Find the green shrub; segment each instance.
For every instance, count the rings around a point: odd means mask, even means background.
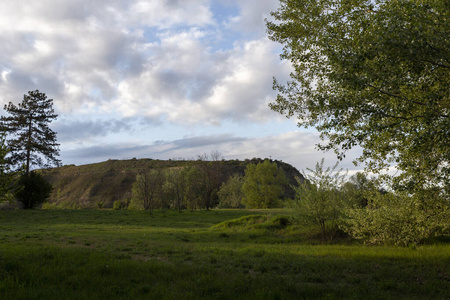
[[[23,208],[28,209],[35,208],[41,204],[47,201],[50,196],[52,189],[52,185],[46,181],[46,180],[40,173],[36,172],[30,172],[32,173],[22,175],[19,181],[19,184],[22,188],[15,195],[17,200],[23,203]]]
[[[340,190],[346,175],[341,175],[340,171],[336,172],[337,164],[332,168],[323,169],[324,159],[319,163],[317,163],[315,169],[306,169],[311,172],[305,176],[306,180],[303,184],[298,178],[298,186],[293,188],[296,192],[296,197],[291,203],[292,217],[294,221],[300,224],[317,226],[321,231],[323,239],[333,239],[339,221],[342,216],[342,212],[344,205],[343,196]]]
[[[346,210],[348,218],[341,227],[353,237],[364,241],[369,244],[392,244],[404,246],[411,245],[416,245],[433,236],[446,235],[450,235],[450,208],[447,201],[437,195],[430,197],[414,195],[388,193],[386,194],[376,192],[369,200],[367,208],[355,208]]]
[[[123,203],[119,200],[118,200],[114,202],[113,205],[113,209],[116,210],[120,210],[124,207]]]

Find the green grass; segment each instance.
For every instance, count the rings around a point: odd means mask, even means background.
[[[155,212],[153,216],[144,211],[49,210],[14,210],[0,213],[0,299],[232,299],[447,299],[450,294],[450,244],[425,245],[414,248],[384,247],[370,247],[344,242],[331,245],[312,243],[303,230],[286,223],[282,211],[219,210],[187,212]]]

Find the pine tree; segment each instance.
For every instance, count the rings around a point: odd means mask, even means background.
[[[22,103],[17,106],[10,102],[4,108],[9,116],[2,116],[2,126],[9,136],[8,143],[8,147],[10,150],[9,158],[10,163],[18,168],[25,164],[26,175],[30,173],[30,166],[35,165],[42,167],[49,167],[52,165],[60,166],[60,160],[56,158],[59,154],[59,145],[56,141],[56,133],[49,128],[48,124],[57,117],[52,107],[53,103],[53,99],[47,99],[46,94],[36,91],[29,91],[28,95],[24,95]]]

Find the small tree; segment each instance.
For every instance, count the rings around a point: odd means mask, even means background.
[[[185,177],[185,190],[184,194],[185,198],[185,202],[187,206],[190,210],[194,210],[201,207],[204,207],[206,200],[207,195],[208,197],[207,182],[207,178],[205,174],[199,168],[195,166],[191,166],[186,170]]]
[[[323,238],[327,239],[334,237],[328,234],[328,227],[336,229],[338,220],[342,214],[343,205],[341,196],[339,191],[345,179],[345,175],[341,175],[340,171],[336,172],[337,164],[332,168],[328,167],[325,171],[323,166],[324,160],[323,158],[320,163],[317,163],[314,170],[307,168],[310,174],[304,174],[305,182],[303,183],[298,179],[298,186],[294,187],[296,193],[296,197],[292,202],[291,206],[294,220],[300,223],[316,225],[320,230]]]
[[[52,191],[52,185],[39,173],[35,171],[28,174],[26,173],[21,176],[18,184],[22,187],[15,195],[17,200],[23,203],[23,209],[30,209],[35,208],[42,204],[46,202],[50,195]]]
[[[185,195],[185,185],[186,187],[185,179],[185,175],[188,169],[184,168],[178,169],[169,169],[165,171],[165,180],[163,186],[164,198],[171,202],[171,206],[176,209],[180,212],[183,208]]]
[[[10,155],[9,159],[11,163],[20,167],[25,164],[26,168],[25,172],[29,175],[31,165],[37,165],[43,167],[47,167],[51,165],[60,165],[60,161],[56,158],[59,154],[59,145],[56,141],[56,133],[49,128],[48,124],[57,117],[52,107],[53,103],[53,99],[47,99],[46,95],[37,90],[28,92],[28,95],[24,95],[22,103],[17,106],[10,102],[3,108],[11,115],[1,118],[4,129],[12,138],[8,140],[8,146],[10,150]]]
[[[136,180],[132,188],[133,201],[140,205],[151,213],[155,207],[157,203],[158,198],[161,196],[163,183],[163,178],[161,170],[152,169],[148,172],[136,175]]]
[[[386,193],[380,186],[379,180],[375,178],[369,178],[365,173],[359,172],[350,177],[348,181],[343,184],[342,191],[345,195],[345,197],[351,205],[355,205],[360,208],[366,207],[368,203],[369,199],[369,194],[373,191],[378,190],[382,193]]]
[[[246,168],[244,182],[242,188],[243,196],[242,203],[249,208],[268,208],[275,207],[283,196],[284,194],[284,189],[287,184],[286,176],[283,170],[277,166],[276,162],[271,162],[266,159],[263,163],[253,164],[248,164]]]
[[[223,183],[218,193],[219,199],[219,206],[223,208],[240,208],[242,199],[243,196],[242,191],[242,187],[244,180],[243,176],[237,174],[233,174],[227,181]]]

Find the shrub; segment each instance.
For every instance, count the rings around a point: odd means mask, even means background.
[[[345,175],[340,175],[340,172],[335,172],[337,164],[332,168],[328,167],[325,171],[323,166],[324,159],[319,163],[317,163],[315,169],[307,169],[311,173],[304,176],[306,179],[304,183],[297,179],[299,183],[298,187],[293,187],[296,192],[296,197],[291,203],[292,215],[295,222],[318,226],[324,239],[329,239],[333,238],[336,231],[343,207],[343,199],[342,195],[339,191],[345,179]]]
[[[119,200],[118,200],[114,202],[113,205],[113,209],[116,210],[120,210],[124,207],[123,203]]]
[[[15,195],[17,200],[23,204],[23,209],[28,209],[35,208],[41,204],[47,201],[50,196],[52,190],[52,186],[40,173],[36,172],[30,172],[32,173],[22,175],[19,181],[19,184],[22,188]]]
[[[416,245],[433,236],[445,235],[449,235],[450,225],[450,208],[447,201],[437,195],[430,197],[414,195],[375,192],[369,199],[368,208],[355,208],[346,210],[348,218],[342,228],[354,238],[361,239],[370,244],[392,244],[404,246],[411,245]]]

